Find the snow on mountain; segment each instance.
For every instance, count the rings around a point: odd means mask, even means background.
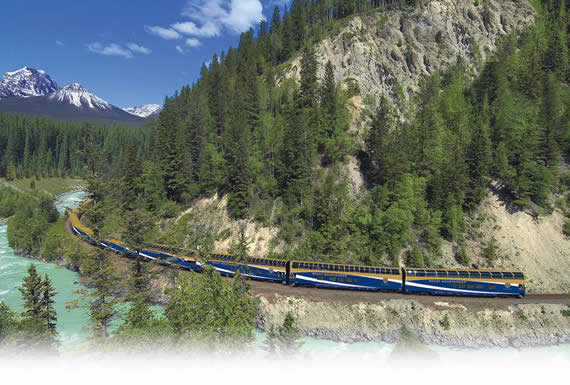
[[[158,115],[162,109],[162,106],[161,106],[157,104],[145,104],[147,105],[143,105],[132,107],[124,108],[123,110],[133,115],[145,118],[150,117],[148,116]]]
[[[41,70],[37,70],[26,66],[14,72],[6,72],[0,82],[0,98],[7,97],[26,97],[47,95],[58,90],[58,86],[56,82],[50,78],[48,74]]]
[[[63,88],[49,95],[48,97],[51,101],[55,101],[61,103],[68,103],[77,107],[85,109],[85,108],[94,109],[102,111],[107,110],[112,110],[113,106],[95,95],[77,83],[74,83]]]

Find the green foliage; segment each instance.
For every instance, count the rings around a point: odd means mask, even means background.
[[[424,267],[424,256],[422,252],[417,244],[416,243],[413,247],[406,252],[406,266],[409,267],[413,267],[420,268]]]
[[[565,309],[567,310],[562,310],[560,311],[563,316],[566,317],[570,317],[570,310],[569,310]]]
[[[443,319],[439,321],[440,326],[441,326],[446,330],[450,330],[450,322],[449,318],[448,313],[445,313]]]
[[[482,255],[487,261],[491,266],[496,259],[497,259],[498,255],[498,248],[496,244],[496,242],[494,238],[492,238],[487,244],[485,248],[482,251]]]
[[[570,236],[570,219],[567,219],[565,223],[564,224],[563,228],[563,232],[566,236]]]
[[[294,355],[299,352],[303,344],[300,340],[301,336],[299,329],[294,325],[295,319],[291,312],[287,312],[282,325],[276,328],[272,324],[264,342],[264,349],[268,352],[270,356],[278,356],[285,357]]]
[[[239,281],[233,280],[223,280],[215,270],[208,266],[202,274],[191,274],[180,276],[177,287],[168,291],[169,301],[165,311],[165,315],[178,343],[192,343],[202,348],[213,350],[242,350],[253,341],[253,335],[254,319],[257,313],[255,299],[242,292]]]

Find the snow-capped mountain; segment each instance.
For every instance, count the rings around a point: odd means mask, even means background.
[[[133,115],[107,102],[76,83],[64,87],[60,90],[56,83],[44,72],[29,67],[25,67],[17,71],[6,73],[0,83],[0,112],[10,112],[39,117],[48,116],[56,120],[90,121],[125,124],[135,126],[144,124],[144,118]]]
[[[47,95],[58,90],[58,84],[44,71],[35,69],[26,66],[14,72],[6,72],[0,82],[0,98],[13,97],[27,97]]]
[[[52,101],[60,103],[67,103],[83,109],[89,108],[101,111],[110,110],[112,109],[112,105],[90,92],[79,84],[78,83],[74,83],[63,88],[49,95],[48,98]]]
[[[162,109],[162,106],[155,104],[147,104],[143,105],[125,108],[123,110],[133,115],[145,118],[152,116],[158,115]]]

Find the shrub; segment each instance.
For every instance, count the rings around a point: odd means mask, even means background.
[[[439,321],[441,327],[442,326],[445,330],[449,330],[450,328],[450,321],[447,313],[446,313],[443,318],[443,319]]]
[[[563,227],[563,232],[566,236],[570,236],[570,219],[567,219]]]

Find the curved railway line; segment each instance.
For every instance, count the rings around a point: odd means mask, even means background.
[[[505,308],[514,304],[565,304],[570,306],[570,294],[535,294],[520,298],[503,296],[462,296],[456,295],[436,296],[424,295],[412,293],[358,290],[319,290],[312,286],[279,285],[273,280],[262,279],[254,274],[245,274],[251,277],[250,284],[254,295],[261,295],[270,300],[279,296],[288,296],[301,297],[310,301],[333,302],[352,304],[365,302],[372,303],[381,303],[388,300],[413,300],[427,306],[444,307],[451,307],[459,305],[469,305],[469,310],[476,310],[484,308]],[[159,245],[151,245],[140,253],[147,261],[156,262],[158,269],[168,269],[174,265],[169,262],[180,257],[166,252],[164,247]],[[73,211],[66,226],[67,231],[75,235],[81,235],[88,244],[95,246],[93,241],[88,237],[94,233],[79,221],[79,214],[82,206],[90,201],[86,201]],[[180,249],[189,253],[182,257],[186,262],[195,264],[194,266],[186,265],[179,259],[175,264],[187,270],[200,271],[201,262],[195,251]],[[260,258],[254,259],[250,258],[250,262],[255,262],[254,267],[260,267],[264,264],[275,264],[275,272],[285,284],[289,278],[282,275],[278,265],[283,261]],[[116,252],[124,255],[129,253],[123,243],[119,241],[105,239],[100,243],[104,246],[112,248]],[[223,275],[229,276],[233,275],[233,271],[226,270],[221,266],[213,266]],[[224,255],[228,259],[230,254],[211,254],[221,259]],[[246,273],[250,273],[250,269],[246,267]],[[126,258],[120,259],[127,262]],[[238,266],[235,270],[240,270]]]

